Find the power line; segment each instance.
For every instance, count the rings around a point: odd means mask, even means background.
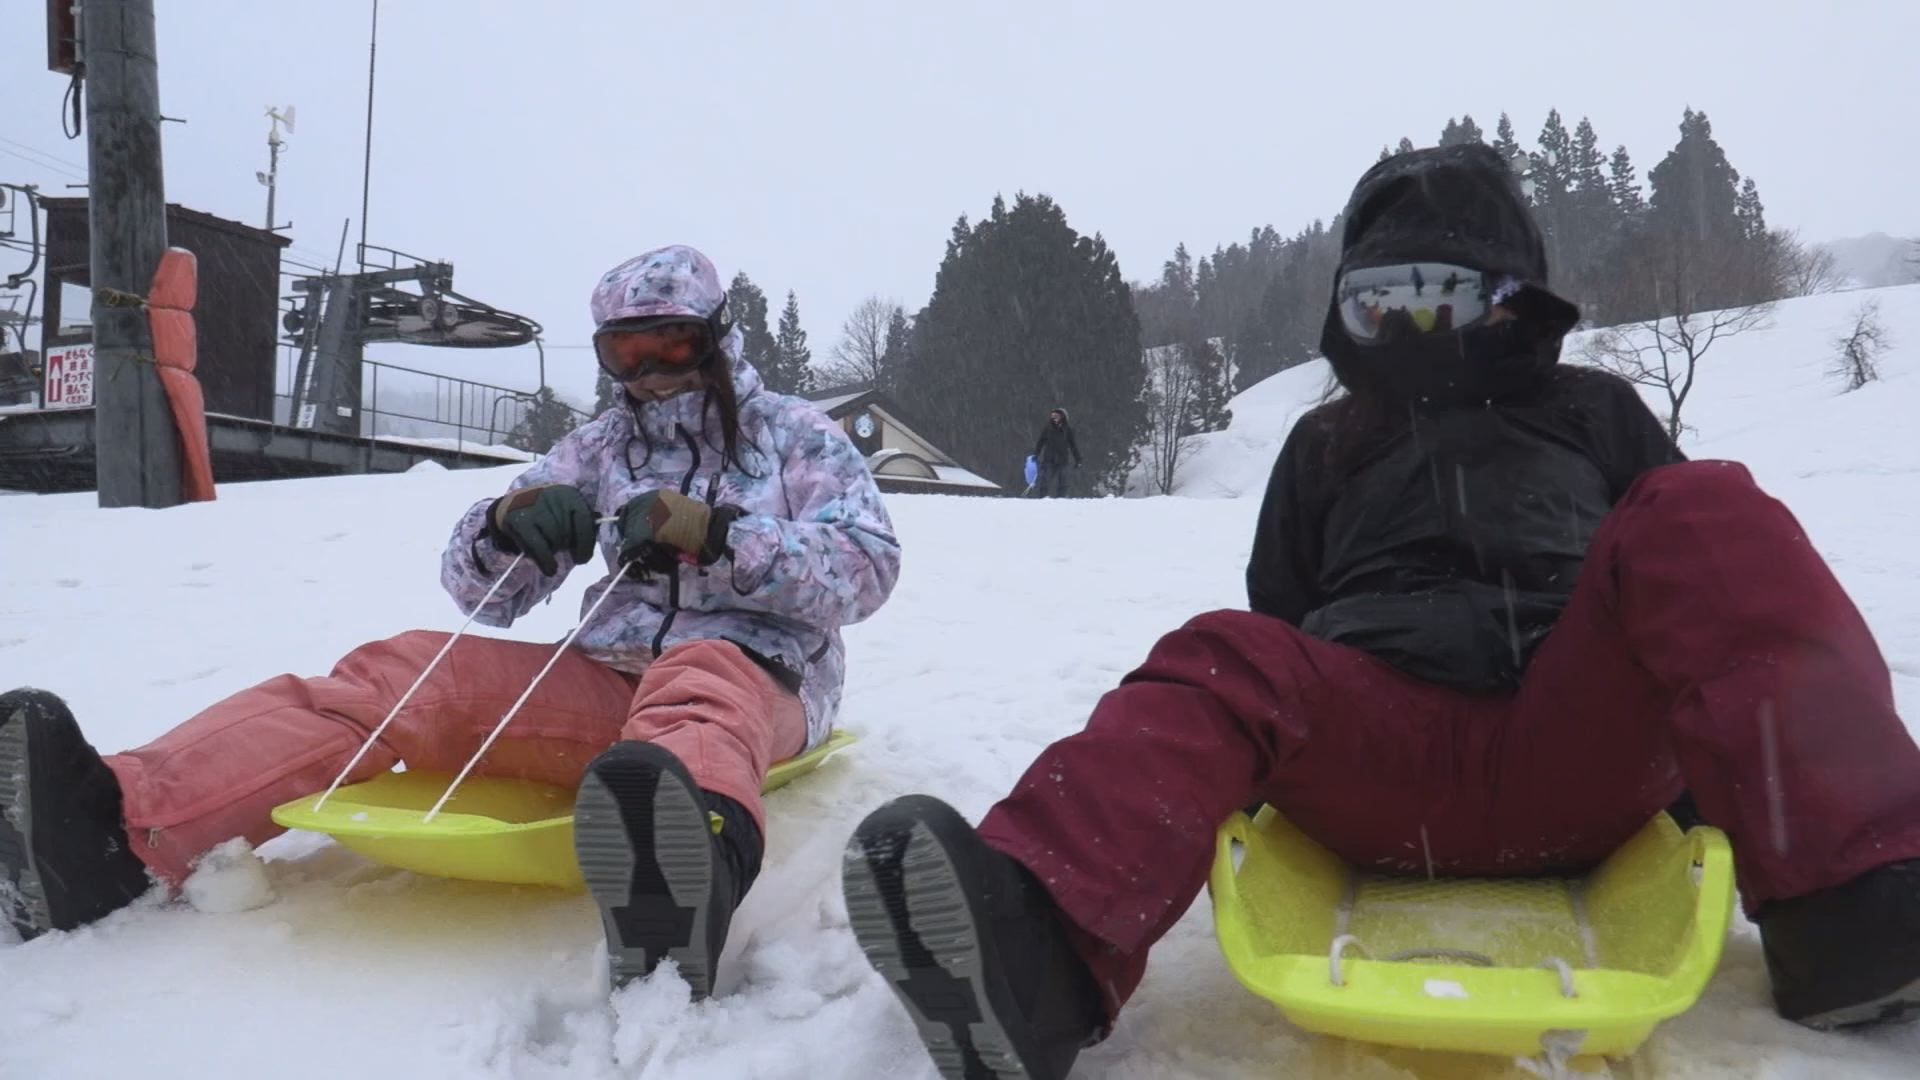
[[[0,146],[0,152],[46,169],[61,173],[71,178],[84,181],[88,178],[85,172],[46,153],[25,145],[0,137],[0,143],[6,143],[8,146]],[[9,145],[21,149],[9,149]]]
[[[13,139],[0,136],[0,142],[31,153],[53,164],[73,170],[83,170],[84,167],[65,159],[56,154]]]

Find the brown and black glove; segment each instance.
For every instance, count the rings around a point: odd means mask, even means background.
[[[591,559],[598,534],[594,511],[581,492],[570,485],[537,485],[515,490],[494,501],[487,514],[487,535],[497,549],[512,554],[525,554],[548,576],[558,572],[556,553],[567,552],[577,565]]]
[[[621,539],[620,562],[635,562],[649,570],[666,573],[678,562],[692,562],[702,566],[710,565],[727,552],[727,536],[733,521],[744,512],[733,506],[713,506],[671,490],[652,490],[634,498],[621,508],[617,519]]]

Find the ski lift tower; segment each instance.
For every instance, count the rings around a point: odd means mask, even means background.
[[[540,324],[465,296],[453,290],[453,264],[419,258],[389,248],[361,245],[358,257],[362,269],[353,273],[326,273],[294,279],[295,303],[282,322],[298,351],[289,422],[296,427],[354,436],[375,433],[362,430],[362,378],[367,344],[388,342],[458,348],[502,348],[539,343]],[[543,349],[539,384],[545,386]]]

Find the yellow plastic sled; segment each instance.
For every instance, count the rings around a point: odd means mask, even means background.
[[[1620,1056],[1633,1052],[1660,1023],[1695,1003],[1717,965],[1729,926],[1734,892],[1731,851],[1723,832],[1703,825],[1684,832],[1662,813],[1585,878],[1437,879],[1359,873],[1265,806],[1255,819],[1238,813],[1219,830],[1210,886],[1218,940],[1235,976],[1305,1030],[1388,1046],[1566,1060],[1575,1055]]]
[[[573,849],[573,789],[526,780],[469,776],[430,823],[423,818],[452,781],[452,773],[411,771],[386,773],[371,780],[338,788],[317,812],[318,792],[283,804],[273,810],[272,819],[283,827],[327,834],[345,846],[378,862],[428,875],[480,881],[551,886],[577,890],[584,887]],[[828,756],[856,741],[852,733],[836,728],[820,746],[771,767],[762,789],[770,792],[817,768]]]

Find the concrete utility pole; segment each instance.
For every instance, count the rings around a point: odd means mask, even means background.
[[[93,302],[95,448],[98,506],[166,508],[182,502],[180,437],[154,364],[145,309],[100,298],[104,295],[145,296],[167,242],[153,0],[86,0],[81,9],[89,174],[90,282],[96,291]]]

